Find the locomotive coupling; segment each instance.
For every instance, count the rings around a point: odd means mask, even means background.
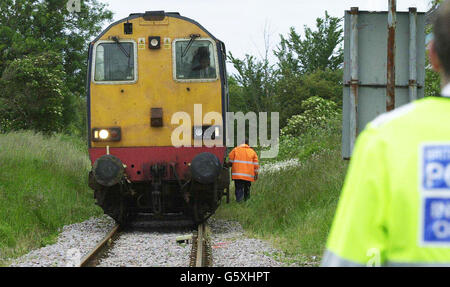
[[[203,184],[213,184],[219,176],[222,169],[220,161],[217,156],[213,154],[208,152],[204,152],[199,154],[195,156],[191,163],[190,167],[192,178],[197,182]]]
[[[95,161],[92,171],[96,182],[102,186],[110,187],[120,182],[124,175],[124,166],[120,159],[112,155],[103,155]]]

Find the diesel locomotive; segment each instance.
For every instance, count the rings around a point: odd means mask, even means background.
[[[214,213],[224,195],[229,195],[229,170],[224,165],[226,154],[225,136],[226,132],[225,117],[228,107],[228,91],[226,77],[226,46],[198,23],[177,13],[157,11],[150,12],[131,14],[126,18],[112,24],[90,43],[89,50],[87,88],[88,138],[89,152],[92,168],[89,174],[89,186],[93,189],[96,202],[106,213],[120,223],[125,223],[141,213],[155,220],[178,218],[189,219],[199,224]],[[215,112],[221,116],[221,120],[206,124],[190,123],[189,142],[198,144],[178,146],[173,145],[173,134],[179,125],[173,123],[173,115],[180,111],[194,119],[194,107],[199,105],[203,113]]]

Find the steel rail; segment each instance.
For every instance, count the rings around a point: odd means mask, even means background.
[[[108,244],[112,240],[114,236],[118,234],[118,232],[120,229],[120,225],[116,224],[112,229],[90,252],[81,259],[79,267],[86,267],[95,266],[96,263],[95,260],[99,254],[103,251]]]
[[[211,246],[209,238],[209,228],[205,223],[198,225],[198,230],[194,233],[193,238],[191,254],[190,267],[208,267],[212,265],[212,257]]]
[[[204,253],[204,244],[205,240],[204,236],[205,226],[204,224],[200,224],[198,228],[197,247],[196,262],[196,266],[199,267],[204,267],[203,257]]]

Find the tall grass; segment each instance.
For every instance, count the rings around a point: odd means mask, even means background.
[[[316,264],[320,260],[337,204],[338,199],[345,175],[347,164],[341,157],[341,142],[340,133],[335,130],[321,130],[304,136],[299,145],[294,148],[291,153],[299,160],[299,165],[272,172],[261,173],[259,180],[252,184],[250,200],[242,204],[233,202],[229,205],[223,204],[219,209],[216,216],[227,219],[237,220],[242,224],[243,228],[254,236],[270,240],[287,255],[299,263],[304,264],[305,257],[316,258]]]
[[[0,134],[0,261],[21,255],[34,248],[40,247],[53,241],[58,233],[58,229],[67,224],[84,220],[94,215],[100,215],[102,210],[94,205],[93,195],[87,185],[87,176],[90,164],[84,142],[76,138],[60,135],[48,137],[28,131]]]

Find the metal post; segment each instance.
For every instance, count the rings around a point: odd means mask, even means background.
[[[351,23],[350,46],[350,64],[351,68],[350,91],[350,151],[352,151],[356,140],[358,129],[357,127],[358,123],[358,114],[357,110],[358,104],[358,88],[359,84],[358,73],[358,23],[358,7],[352,7],[350,12],[351,16]]]
[[[417,51],[416,53],[417,45],[416,37],[417,31],[417,8],[409,8],[410,31],[409,44],[409,98],[411,102],[417,99]]]
[[[387,60],[387,72],[386,109],[388,111],[395,109],[395,43],[396,21],[396,0],[389,0],[388,23],[388,37]]]

